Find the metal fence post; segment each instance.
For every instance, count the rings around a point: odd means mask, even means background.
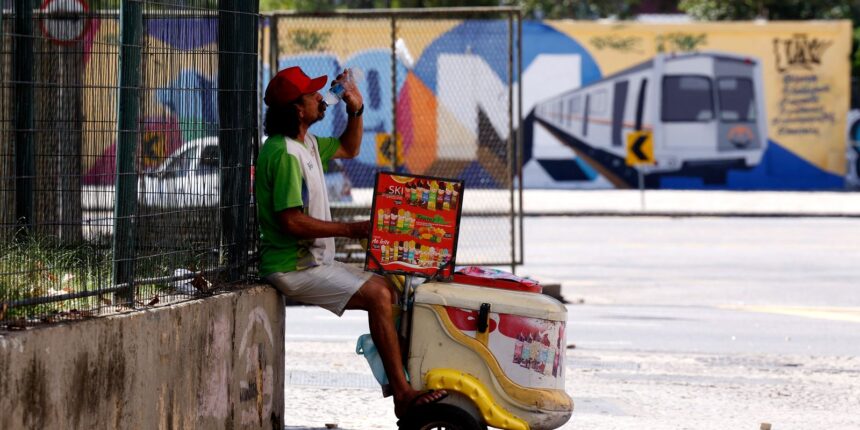
[[[269,74],[266,78],[266,83],[273,78],[275,74],[279,71],[278,54],[280,50],[279,43],[279,33],[278,29],[280,20],[278,15],[270,16],[270,29],[269,52],[270,69]]]
[[[522,103],[523,97],[522,54],[523,50],[522,43],[522,9],[516,10],[517,20],[517,79],[518,83],[517,88],[517,149],[516,154],[517,162],[518,196],[518,207],[519,233],[518,237],[519,245],[519,255],[518,264],[524,264],[524,219],[523,196],[523,126],[522,128],[523,120]]]
[[[396,15],[391,15],[391,65],[392,105],[392,131],[388,148],[393,172],[399,171],[398,159],[397,134],[397,71],[396,45],[397,35],[397,26]]]
[[[508,176],[509,180],[510,204],[511,252],[511,263],[512,273],[516,273],[517,260],[516,255],[516,242],[515,207],[514,178],[517,172],[516,167],[517,160],[515,155],[516,139],[514,130],[513,111],[514,113],[513,104],[514,39],[513,13],[507,13],[508,29],[508,80],[507,84],[508,88],[508,138],[507,153],[510,171]]]
[[[61,240],[66,243],[80,243],[83,239],[83,224],[77,221],[83,219],[82,196],[82,167],[84,114],[83,110],[85,95],[84,84],[85,66],[84,41],[78,41],[70,45],[60,47],[58,58],[60,65],[59,77],[60,87],[57,96],[57,111],[52,116],[59,121],[58,131],[68,136],[67,146],[57,148],[59,172],[55,187],[59,190],[56,194],[57,207],[55,211],[61,221],[58,231]]]
[[[221,201],[222,239],[227,257],[227,282],[243,280],[248,259],[248,211],[250,203],[250,180],[251,148],[258,140],[256,108],[257,28],[259,20],[259,1],[219,0],[219,56],[218,69],[219,143],[222,163],[221,167]]]
[[[119,83],[115,194],[113,249],[113,279],[114,285],[124,284],[129,286],[118,295],[130,306],[134,305],[135,215],[137,208],[137,176],[135,167],[139,122],[139,114],[143,26],[141,0],[127,0],[122,2],[120,8],[121,16],[120,20],[121,46],[119,56]]]
[[[15,39],[14,48],[15,114],[15,159],[16,183],[15,187],[16,203],[16,217],[18,225],[18,237],[22,238],[32,233],[34,228],[34,185],[35,177],[34,122],[34,94],[33,11],[33,0],[15,0]]]

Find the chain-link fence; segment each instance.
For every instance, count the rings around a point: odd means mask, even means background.
[[[49,1],[16,0],[2,13],[0,67],[0,286],[0,324],[15,328],[36,321],[66,320],[198,295],[216,286],[246,279],[255,231],[250,196],[251,164],[259,139],[257,122],[258,24],[257,2],[198,0]]]
[[[260,94],[275,70],[296,63],[312,74],[333,76],[347,66],[363,72],[359,84],[365,97],[364,136],[360,157],[330,167],[327,180],[336,216],[367,218],[373,177],[378,169],[464,179],[466,187],[458,263],[507,265],[522,261],[518,209],[520,185],[514,180],[518,167],[518,96],[520,15],[517,9],[461,9],[352,12],[315,16],[278,13],[260,18],[255,3],[238,0],[95,0],[7,0],[0,25],[0,326],[19,327],[38,321],[61,321],[192,297],[254,276],[257,229],[251,193],[252,165],[259,144]],[[319,135],[339,135],[347,122],[342,108],[311,130]],[[364,253],[356,243],[338,242],[339,257],[361,261]]]
[[[359,72],[357,81],[364,98],[364,136],[359,156],[342,164],[353,187],[352,195],[332,204],[336,217],[347,218],[368,213],[374,176],[379,169],[465,180],[464,212],[458,248],[458,264],[512,265],[521,262],[521,184],[516,181],[520,148],[518,134],[520,112],[517,80],[521,70],[520,45],[521,14],[517,8],[457,8],[449,9],[350,11],[322,14],[275,13],[268,16],[263,25],[264,78],[265,82],[278,70],[298,64],[311,76],[326,75],[333,77],[346,68]],[[343,107],[337,107],[310,131],[319,135],[339,135],[347,124]],[[339,240],[340,258],[364,258],[357,245]]]

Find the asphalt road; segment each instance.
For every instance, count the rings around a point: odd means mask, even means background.
[[[532,218],[526,220],[526,264],[520,271],[542,280],[560,282],[565,299],[585,305],[570,307],[570,341],[582,346],[621,347],[626,349],[726,353],[750,352],[831,355],[860,354],[860,239],[860,219],[712,218]]]
[[[569,301],[568,343],[576,347],[567,353],[567,389],[578,405],[573,418],[564,428],[757,428],[761,422],[773,422],[774,429],[860,428],[856,411],[860,398],[860,218],[596,218],[535,217],[525,219],[525,265],[517,271],[543,281],[561,283],[563,296]],[[394,428],[389,401],[380,398],[365,362],[351,351],[358,335],[367,331],[363,313],[349,311],[341,319],[316,308],[289,308],[287,314],[287,429],[320,428],[326,423],[339,423],[339,428]],[[360,406],[349,404],[360,397]]]
[[[691,305],[730,305],[753,304],[819,306],[860,306],[860,289],[855,286],[860,258],[860,219],[844,218],[527,218],[526,223],[526,263],[521,272],[546,280],[553,279],[562,283],[566,295],[581,296],[593,303]]]

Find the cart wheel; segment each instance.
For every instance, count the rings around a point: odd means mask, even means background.
[[[441,403],[436,403],[413,408],[409,415],[398,421],[398,426],[400,430],[487,430],[487,426],[480,422],[470,414],[457,406]]]

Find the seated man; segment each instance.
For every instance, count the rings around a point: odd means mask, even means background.
[[[324,117],[326,106],[319,91],[327,82],[326,75],[311,79],[297,66],[280,71],[268,84],[264,100],[268,108],[263,126],[268,137],[260,150],[256,166],[255,189],[261,236],[260,274],[285,295],[293,299],[323,307],[340,316],[347,309],[367,310],[371,335],[378,349],[393,392],[396,416],[401,417],[412,406],[436,402],[448,395],[443,391],[419,392],[411,388],[402,371],[401,350],[392,317],[392,303],[396,303],[396,295],[390,283],[384,278],[334,260],[335,246],[334,237],[365,238],[369,235],[370,221],[346,223],[332,221],[323,168],[331,158],[353,158],[358,155],[363,133],[362,113],[364,108],[362,96],[353,82],[345,79],[345,73],[338,76],[336,81],[344,85],[344,99],[348,120],[346,128],[341,137],[317,137],[307,131],[309,127]]]

